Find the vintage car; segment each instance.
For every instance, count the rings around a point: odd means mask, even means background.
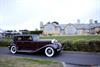
[[[62,48],[62,46],[57,40],[53,39],[49,40],[45,39],[46,40],[39,39],[39,35],[15,35],[13,38],[12,42],[9,47],[10,52],[14,54],[17,52],[20,52],[22,50],[28,51],[28,50],[33,52],[42,51],[44,52],[46,56],[51,57],[55,55],[60,53]]]

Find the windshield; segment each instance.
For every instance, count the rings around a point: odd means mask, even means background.
[[[39,40],[39,35],[33,35],[32,38],[33,36],[33,40]]]

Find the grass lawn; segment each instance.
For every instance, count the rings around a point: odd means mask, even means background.
[[[63,67],[62,64],[54,61],[46,60],[38,60],[29,58],[25,58],[12,56],[0,55],[0,67]]]
[[[100,35],[80,35],[78,36],[49,36],[41,37],[41,39],[56,39],[61,42],[70,41],[75,42],[81,40],[100,40]]]

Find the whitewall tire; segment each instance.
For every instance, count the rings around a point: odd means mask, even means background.
[[[51,47],[46,47],[45,50],[45,55],[49,57],[50,57],[54,56],[55,52],[55,50]]]
[[[13,55],[14,54],[17,52],[16,46],[11,46],[10,51]]]

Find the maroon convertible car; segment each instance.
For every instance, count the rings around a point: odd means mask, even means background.
[[[61,52],[62,46],[58,41],[54,39],[48,40],[43,40],[39,39],[39,35],[15,35],[13,38],[13,40],[9,47],[10,52],[14,54],[17,52],[22,51],[20,50],[29,51],[35,52],[39,51],[43,51],[44,52],[46,56],[51,57],[55,55],[55,54],[59,54]]]

